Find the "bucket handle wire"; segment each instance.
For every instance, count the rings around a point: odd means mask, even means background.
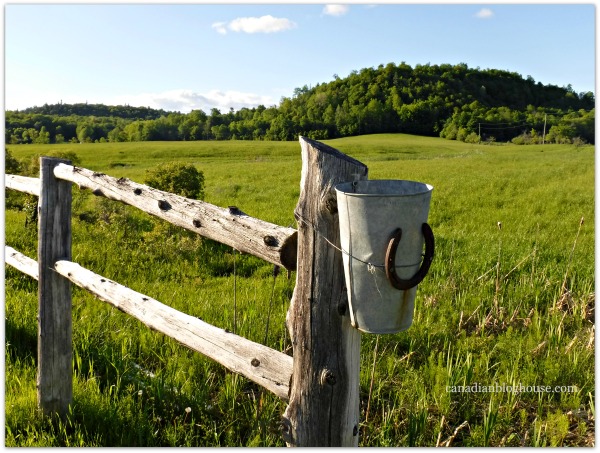
[[[425,252],[423,260],[419,269],[411,279],[401,279],[396,272],[395,259],[397,248],[402,236],[402,229],[398,228],[393,232],[387,248],[385,262],[385,272],[388,280],[394,288],[401,290],[407,290],[419,284],[427,274],[434,257],[434,250],[435,246],[434,235],[431,228],[427,223],[422,223],[422,231],[425,241]]]

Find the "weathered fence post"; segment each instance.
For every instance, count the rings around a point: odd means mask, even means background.
[[[38,295],[38,366],[37,385],[38,407],[47,415],[55,414],[64,417],[72,400],[72,332],[71,289],[70,282],[52,269],[58,260],[71,260],[71,183],[54,178],[53,168],[60,163],[71,163],[61,159],[40,157],[40,191],[38,209],[38,260],[39,272]]]
[[[287,323],[292,339],[294,359],[289,403],[282,420],[283,438],[290,447],[358,446],[360,345],[360,332],[351,327],[341,251],[335,248],[340,245],[335,185],[342,182],[367,179],[368,170],[365,165],[322,143],[300,137],[302,160],[301,191],[295,214],[298,224],[297,281],[288,315]]]

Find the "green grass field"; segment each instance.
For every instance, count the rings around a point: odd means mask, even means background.
[[[590,446],[595,443],[594,342],[594,146],[552,145],[481,145],[405,135],[376,135],[325,141],[369,166],[369,179],[412,179],[434,185],[429,221],[436,235],[436,254],[429,276],[419,285],[413,326],[405,332],[384,336],[362,335],[360,446]],[[76,287],[73,291],[74,403],[66,423],[51,422],[36,413],[37,282],[6,266],[5,423],[6,446],[283,446],[278,425],[286,404],[245,379],[157,333]],[[234,329],[234,299],[238,334],[282,351],[290,346],[283,321],[296,279],[284,272],[273,278],[271,264],[167,225],[129,207],[74,189],[73,260],[93,271],[222,328]],[[296,226],[293,213],[299,193],[301,161],[298,142],[164,142],[6,146],[19,160],[58,151],[75,151],[84,167],[143,183],[146,170],[166,161],[190,162],[204,172],[206,201],[221,206],[235,205],[250,215],[285,226]],[[35,259],[37,234],[34,225],[25,226],[25,212],[6,210],[6,243]],[[523,386],[523,392],[482,391],[489,387]]]

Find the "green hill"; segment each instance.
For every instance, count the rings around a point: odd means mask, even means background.
[[[6,112],[6,143],[43,143],[112,141],[217,140],[294,140],[300,135],[320,140],[376,133],[406,133],[470,141],[502,141],[515,140],[519,143],[570,143],[595,142],[594,119],[594,96],[592,92],[576,93],[572,88],[541,84],[529,76],[525,79],[517,73],[495,69],[469,68],[466,64],[418,65],[413,68],[405,63],[391,63],[375,68],[364,68],[343,78],[334,75],[333,80],[311,87],[296,88],[291,98],[283,98],[278,106],[249,108],[223,113],[214,108],[208,113],[198,110],[185,114],[141,107],[76,104],[57,104],[31,108],[21,112]]]

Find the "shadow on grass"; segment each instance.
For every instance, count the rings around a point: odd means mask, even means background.
[[[9,354],[9,358],[12,362],[21,361],[26,361],[33,357],[37,363],[37,335],[29,329],[27,329],[20,325],[15,324],[10,318],[7,318],[5,322],[5,337],[6,353]]]

